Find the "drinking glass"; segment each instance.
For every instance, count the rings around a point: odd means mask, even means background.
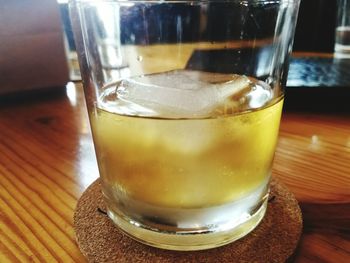
[[[335,35],[334,57],[338,59],[350,59],[350,1],[348,0],[337,0],[337,15]]]
[[[108,215],[119,228],[132,238],[155,247],[177,250],[200,250],[224,245],[246,235],[258,225],[266,212],[272,163],[278,134],[288,68],[288,58],[290,54],[299,5],[299,0],[247,0],[159,1],[78,0],[70,2],[71,16],[100,175],[102,190],[107,207]]]

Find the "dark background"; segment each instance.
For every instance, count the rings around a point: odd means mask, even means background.
[[[334,48],[335,34],[336,10],[336,0],[302,0],[300,6],[298,19],[295,36],[293,50],[298,51],[328,52],[332,53]]]

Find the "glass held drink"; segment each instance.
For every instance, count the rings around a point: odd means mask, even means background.
[[[350,1],[348,0],[337,0],[337,15],[335,32],[335,36],[334,57],[337,59],[350,59]]]
[[[226,244],[246,235],[257,226],[265,214],[273,159],[277,140],[284,95],[284,89],[299,1],[87,1],[71,1],[71,14],[80,62],[85,93],[101,179],[102,189],[110,217],[120,229],[136,240],[156,247],[178,250],[195,250],[211,248]]]

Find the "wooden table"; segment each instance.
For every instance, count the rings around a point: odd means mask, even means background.
[[[69,84],[62,94],[46,97],[0,104],[0,262],[86,262],[76,244],[72,224],[73,212],[78,199],[87,186],[98,177],[98,173],[81,85]],[[272,173],[284,182],[296,196],[302,208],[304,217],[304,231],[294,262],[350,262],[350,113],[324,114],[296,112],[284,112],[282,120],[279,141]]]

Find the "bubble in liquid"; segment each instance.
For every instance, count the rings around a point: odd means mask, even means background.
[[[137,58],[137,60],[141,62],[142,60],[143,62],[143,57],[140,55],[138,55]]]

